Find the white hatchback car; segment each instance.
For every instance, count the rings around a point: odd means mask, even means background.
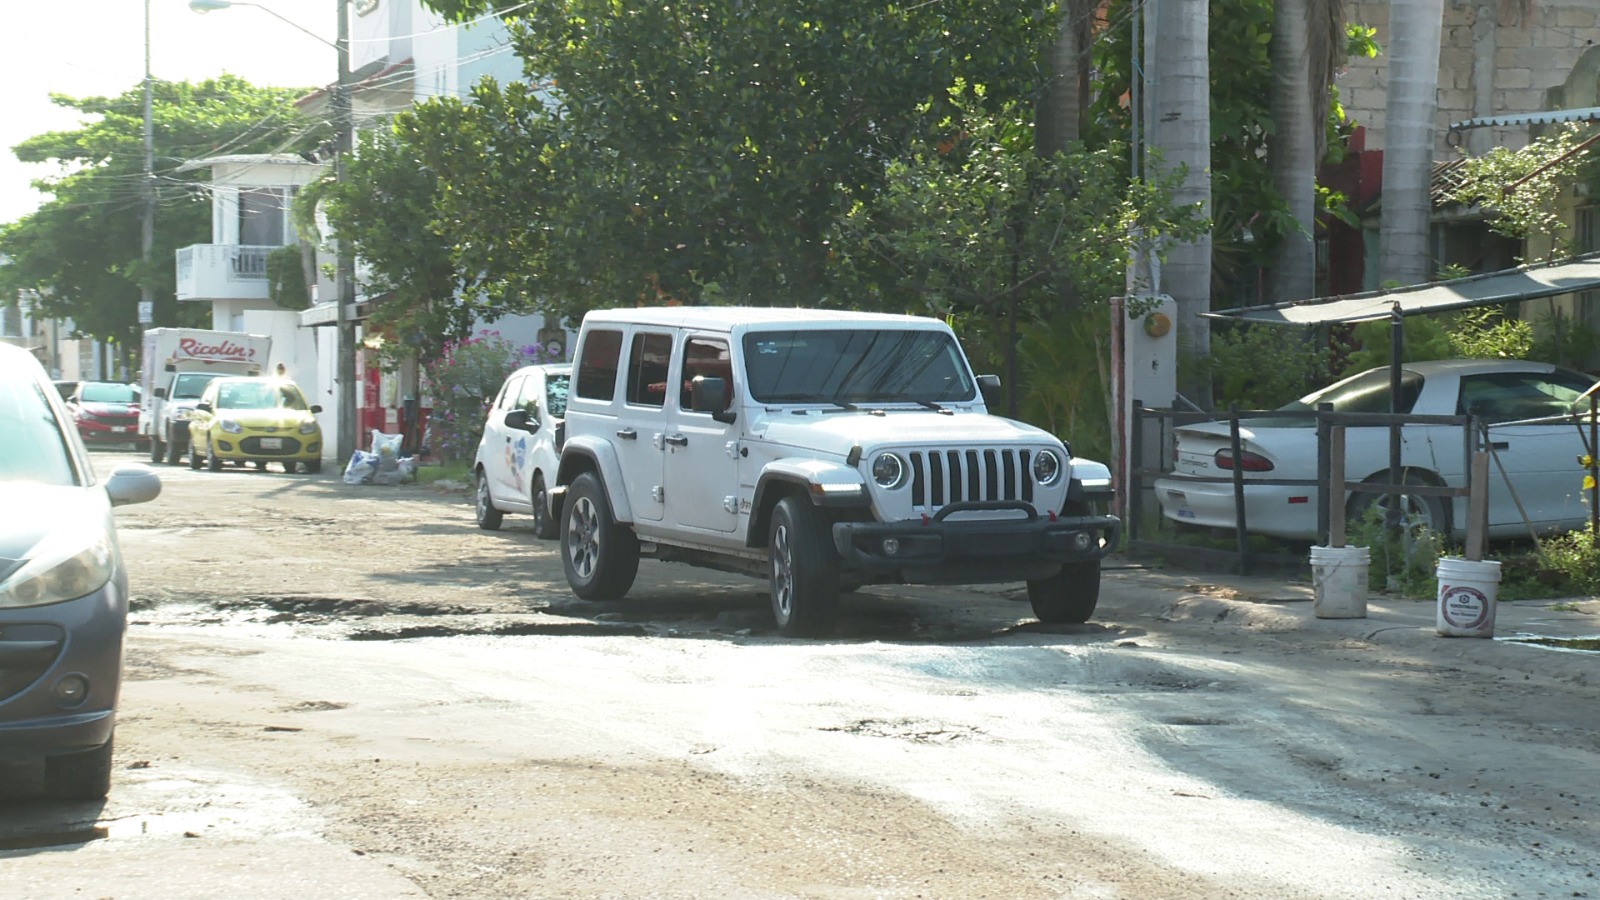
[[[1402,366],[1400,411],[1418,415],[1451,416],[1473,414],[1485,420],[1494,457],[1489,484],[1489,537],[1508,537],[1581,528],[1590,516],[1582,497],[1583,471],[1577,460],[1586,454],[1587,394],[1596,384],[1595,377],[1547,363],[1488,359],[1423,361]],[[1234,460],[1227,422],[1209,422],[1175,428],[1175,477],[1159,479],[1153,486],[1165,518],[1176,522],[1232,530],[1237,522],[1231,479],[1235,466],[1243,470],[1246,531],[1289,539],[1318,539],[1318,451],[1314,412],[1320,403],[1330,403],[1336,412],[1389,413],[1392,379],[1389,368],[1377,368],[1352,376],[1279,409],[1306,412],[1306,417],[1240,420],[1241,458]],[[1459,487],[1465,484],[1466,455],[1462,431],[1457,425],[1403,425],[1401,459],[1407,483]],[[1388,483],[1389,429],[1382,425],[1346,429],[1346,471],[1349,482]],[[1465,536],[1466,503],[1420,494],[1406,496],[1406,515],[1439,533],[1459,538]],[[1352,519],[1380,495],[1347,491],[1342,498]],[[1251,484],[1258,479],[1305,480],[1306,484]],[[1194,481],[1182,476],[1201,476],[1218,480]]]
[[[476,517],[479,527],[491,530],[501,527],[504,512],[532,514],[536,536],[547,539],[556,537],[557,527],[549,499],[548,487],[554,480],[560,456],[571,368],[570,364],[548,364],[523,367],[509,376],[491,406],[474,463]]]

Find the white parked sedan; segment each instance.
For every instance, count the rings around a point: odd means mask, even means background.
[[[1514,360],[1444,360],[1409,363],[1402,368],[1400,411],[1418,415],[1477,415],[1487,422],[1490,445],[1499,462],[1490,464],[1489,536],[1526,535],[1530,525],[1542,533],[1582,527],[1589,519],[1579,458],[1586,453],[1587,416],[1571,417],[1572,412],[1588,412],[1586,394],[1596,383],[1595,377],[1546,363]],[[1237,523],[1231,478],[1236,464],[1243,470],[1246,530],[1253,533],[1292,539],[1318,539],[1317,440],[1314,412],[1320,403],[1331,403],[1337,412],[1390,412],[1391,372],[1380,367],[1348,378],[1280,408],[1309,413],[1304,419],[1274,417],[1240,421],[1241,455],[1235,462],[1226,421],[1176,427],[1174,474],[1231,479],[1205,482],[1163,477],[1153,485],[1164,517],[1177,522],[1232,530]],[[1458,426],[1408,424],[1402,428],[1402,462],[1407,483],[1462,486],[1466,483],[1462,431]],[[1346,476],[1350,482],[1388,482],[1389,432],[1387,425],[1346,429]],[[1434,530],[1458,538],[1465,536],[1466,504],[1461,498],[1407,496],[1407,511]],[[1352,520],[1380,495],[1347,491],[1342,496]],[[1250,484],[1261,479],[1307,479],[1304,485]]]
[[[557,528],[547,486],[553,483],[558,465],[571,369],[570,363],[523,366],[507,378],[489,411],[474,465],[476,517],[480,528],[499,529],[505,512],[532,514],[536,536],[549,539],[556,536]]]

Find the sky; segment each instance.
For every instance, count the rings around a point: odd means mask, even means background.
[[[76,97],[116,95],[139,86],[145,74],[145,0],[57,0],[48,3],[8,0],[0,33],[0,83],[7,84],[0,117],[0,224],[12,222],[36,209],[47,198],[30,188],[30,181],[53,172],[48,165],[23,165],[10,149],[32,135],[78,127],[80,115],[50,103],[52,92]],[[242,5],[201,14],[188,9],[187,0],[150,0],[150,70],[155,79],[198,81],[228,72],[261,86],[318,86],[334,81],[338,64],[334,50],[261,9]],[[336,0],[259,0],[259,4],[331,43],[336,33]]]

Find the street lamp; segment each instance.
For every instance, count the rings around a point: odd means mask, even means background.
[[[337,329],[336,352],[336,462],[349,459],[356,446],[355,404],[356,400],[354,323],[349,312],[354,303],[354,257],[341,239],[336,244],[336,317]],[[346,180],[346,159],[353,150],[354,121],[350,88],[349,17],[347,0],[337,0],[337,38],[332,43],[262,4],[240,0],[190,0],[188,5],[194,12],[203,13],[238,6],[255,7],[334,49],[338,60],[338,76],[332,95],[337,138],[335,164],[335,181],[341,184]]]

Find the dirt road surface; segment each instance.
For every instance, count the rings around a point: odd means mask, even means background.
[[[1032,620],[1021,587],[868,589],[846,598],[839,636],[825,641],[783,640],[772,631],[760,582],[647,561],[628,600],[585,604],[568,593],[555,547],[515,516],[497,533],[477,529],[464,491],[343,485],[337,476],[162,467],[163,496],[117,513],[135,594],[112,793],[103,805],[44,802],[25,771],[0,772],[0,895],[9,898],[852,898],[1425,898],[1600,897],[1600,658],[1513,641],[1438,637],[1431,602],[1374,600],[1365,620],[1316,620],[1308,584],[1157,571],[1114,560],[1096,622],[1049,628]],[[1500,605],[1500,637],[1600,633],[1600,602]],[[134,454],[97,452],[103,472]]]

